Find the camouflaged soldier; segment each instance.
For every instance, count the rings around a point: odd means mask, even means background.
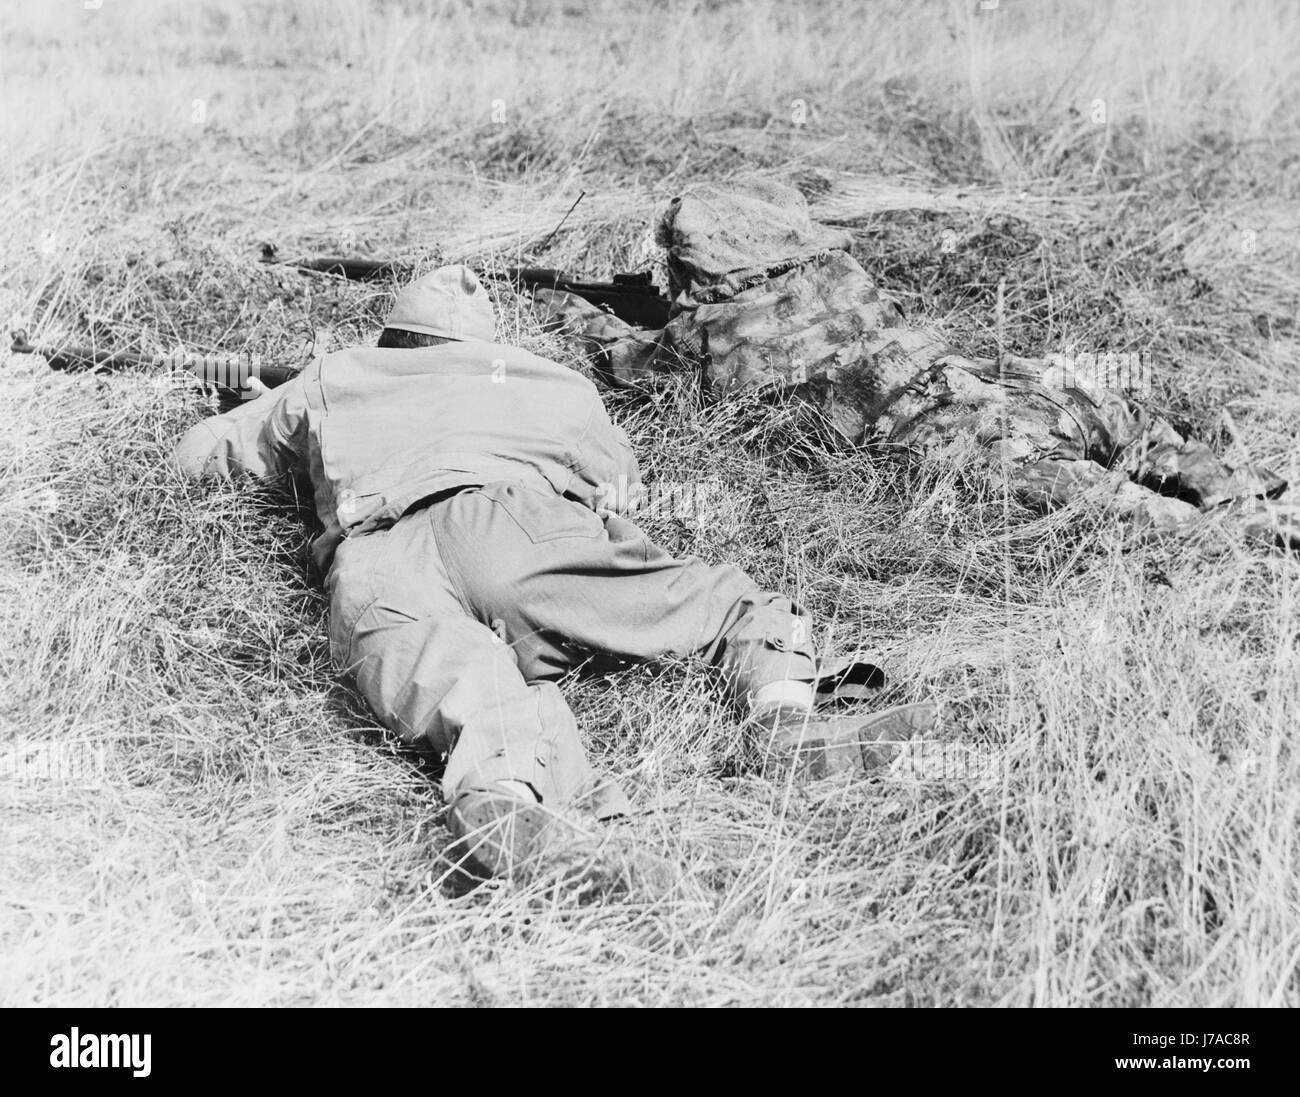
[[[866,772],[892,757],[890,745],[928,726],[934,710],[923,704],[854,717],[816,715],[813,704],[821,684],[807,615],[782,594],[762,590],[737,567],[673,558],[615,510],[641,479],[625,433],[611,422],[592,382],[567,367],[494,341],[495,317],[487,294],[469,269],[449,266],[424,277],[400,293],[376,347],[347,349],[318,358],[296,379],[187,432],[176,448],[176,462],[190,476],[271,478],[297,470],[309,476],[322,531],[312,546],[317,562],[329,575],[331,652],[382,722],[407,743],[442,757],[454,856],[475,874],[529,878],[562,872],[614,889],[663,880],[663,869],[600,825],[631,810],[619,783],[594,771],[555,679],[597,654],[637,661],[700,653],[714,666],[756,731],[759,761],[772,772]]]
[[[962,357],[930,328],[905,325],[902,313],[849,254],[849,234],[814,223],[799,192],[775,182],[760,180],[724,187],[702,184],[672,202],[660,220],[657,237],[665,249],[674,316],[663,331],[639,331],[569,294],[539,289],[534,295],[542,321],[577,338],[613,383],[648,388],[673,369],[698,369],[717,396],[743,390],[788,391],[820,407],[836,430],[852,442],[871,440],[934,453],[972,438],[1000,458],[1011,491],[1027,505],[1047,510],[1088,495],[1143,528],[1187,532],[1209,512],[1233,512],[1248,533],[1292,547],[1300,547],[1300,526],[1289,511],[1269,504],[1287,488],[1285,482],[1260,468],[1226,466],[1204,443],[1188,438],[1097,378],[1065,371],[1057,360],[1006,357],[1000,362]]]

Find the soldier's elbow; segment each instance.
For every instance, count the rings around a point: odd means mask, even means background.
[[[222,465],[217,455],[217,447],[221,439],[217,432],[213,431],[207,422],[200,422],[189,429],[175,445],[170,458],[170,465],[185,478],[196,481],[207,478],[223,478]]]

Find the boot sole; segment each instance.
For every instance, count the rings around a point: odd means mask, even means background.
[[[466,872],[481,879],[501,877],[520,878],[536,865],[542,855],[548,834],[555,826],[555,817],[540,804],[528,802],[507,794],[484,791],[467,793],[453,804],[449,812],[447,825],[454,838],[447,854]]]
[[[832,734],[826,734],[828,720],[812,716],[805,727],[793,726],[773,737],[765,772],[769,775],[787,775],[792,767],[797,778],[811,780],[842,773],[871,774],[885,768],[899,756],[903,744],[933,729],[938,717],[937,706],[930,701],[894,707],[857,719],[835,718]]]
[[[667,861],[633,847],[620,849],[588,834],[541,806],[507,794],[484,790],[468,792],[451,806],[447,822],[454,838],[447,853],[463,872],[475,879],[509,878],[516,883],[537,883],[566,892],[586,893],[594,898],[636,893],[651,897],[667,891],[675,878]]]

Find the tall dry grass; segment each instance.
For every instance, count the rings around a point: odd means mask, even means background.
[[[321,594],[305,564],[305,528],[290,497],[182,485],[162,465],[171,440],[208,407],[190,388],[167,378],[67,376],[6,356],[0,509],[0,715],[6,751],[0,771],[0,1001],[78,1003],[455,1003],[1294,1004],[1298,997],[1295,563],[1253,551],[1225,527],[1183,544],[1141,545],[1091,512],[1007,516],[975,453],[942,465],[822,445],[794,408],[707,402],[687,383],[649,404],[610,394],[652,478],[724,480],[703,514],[651,518],[653,533],[674,550],[738,563],[812,607],[829,652],[872,651],[892,672],[889,700],[936,696],[955,714],[946,751],[858,785],[790,788],[754,778],[738,726],[694,664],[567,685],[595,755],[629,784],[643,840],[681,865],[683,887],[667,901],[583,905],[497,885],[462,895],[448,887],[439,802],[422,764],[396,750],[328,667]],[[1279,3],[846,4],[691,3],[104,3],[101,8],[11,4],[0,15],[1,313],[49,336],[162,349],[176,343],[292,356],[315,331],[342,343],[373,339],[389,291],[283,274],[256,264],[256,243],[437,258],[518,254],[547,234],[581,189],[588,197],[539,259],[598,272],[653,261],[646,235],[657,203],[687,181],[760,170],[794,180],[855,235],[860,256],[910,308],[979,350],[992,344],[994,287],[1007,282],[1007,340],[1022,353],[1070,346],[1142,350],[1157,364],[1157,406],[1247,457],[1296,476],[1294,138],[1296,9]],[[508,338],[565,358],[508,293],[500,301]]]

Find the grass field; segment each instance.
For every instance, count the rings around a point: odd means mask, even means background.
[[[828,653],[872,652],[892,675],[884,702],[936,697],[955,714],[951,736],[993,779],[900,774],[850,785],[789,787],[752,776],[737,723],[693,663],[566,686],[597,759],[626,780],[645,842],[681,867],[682,885],[667,899],[589,904],[495,884],[461,895],[448,886],[441,807],[430,772],[386,738],[328,664],[323,597],[306,564],[307,527],[284,496],[187,486],[163,465],[173,439],[212,406],[174,377],[51,374],[37,358],[0,357],[6,430],[0,440],[0,815],[0,1004],[487,1004],[1300,1005],[1298,566],[1212,525],[1189,542],[1144,544],[1085,508],[1041,518],[1004,505],[975,453],[941,466],[825,444],[792,408],[707,401],[687,382],[652,402],[609,395],[652,480],[722,479],[703,513],[648,523],[670,549],[738,563],[813,609]],[[940,324],[972,354],[994,348],[996,284],[1006,281],[1006,344],[1017,353],[1110,349],[1142,352],[1154,368],[1152,405],[1230,452],[1300,481],[1297,315],[1300,304],[1300,10],[1286,1],[685,2],[94,0],[83,4],[8,3],[0,13],[0,316],[41,336],[124,347],[250,350],[293,360],[309,339],[373,342],[392,289],[276,271],[255,261],[264,240],[288,254],[351,251],[418,261],[530,258],[599,275],[656,262],[648,232],[658,209],[685,183],[762,172],[800,185],[820,216],[852,228],[859,258],[920,319]],[[506,339],[573,361],[505,290],[500,296]],[[538,246],[582,191],[587,195],[544,250]]]

